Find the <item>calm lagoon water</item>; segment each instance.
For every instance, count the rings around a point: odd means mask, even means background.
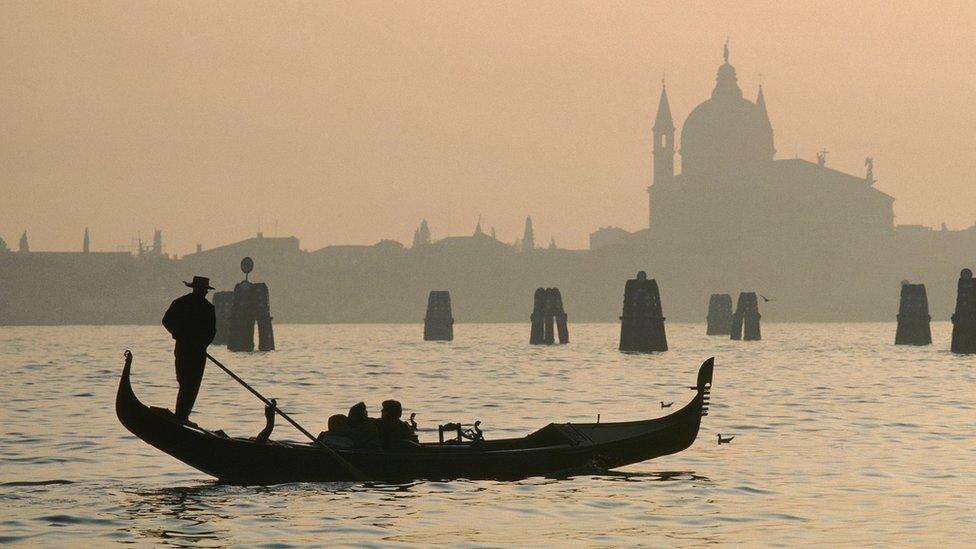
[[[604,475],[559,479],[534,478],[518,482],[417,482],[406,485],[339,483],[240,487],[224,486],[134,438],[116,421],[113,403],[125,347],[134,351],[133,386],[143,402],[172,408],[176,390],[170,342],[161,327],[0,327],[3,427],[0,437],[0,542],[52,546],[127,543],[207,547],[240,544],[312,545],[661,546],[712,544],[785,545],[968,545],[976,527],[976,419],[973,402],[976,385],[976,357],[956,357],[947,351],[951,325],[933,322],[934,346],[918,348],[893,346],[894,324],[767,324],[761,342],[736,342],[704,335],[703,324],[668,324],[671,351],[655,355],[624,355],[615,350],[619,327],[609,324],[571,325],[571,344],[544,348],[528,346],[528,325],[457,325],[454,343],[424,343],[420,325],[276,325],[278,352],[246,355],[216,349],[215,355],[314,432],[323,429],[326,417],[364,399],[375,416],[383,399],[396,398],[417,415],[422,439],[435,440],[437,423],[482,419],[487,438],[524,434],[553,421],[616,421],[661,416],[660,401],[686,402],[701,360],[717,357],[711,407],[696,443],[687,451]],[[193,418],[203,426],[237,435],[255,435],[263,425],[263,406],[216,367],[209,366]],[[302,436],[281,421],[273,437],[296,440]],[[716,433],[736,435],[733,444],[718,446]]]

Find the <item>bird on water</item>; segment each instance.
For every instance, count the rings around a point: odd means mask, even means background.
[[[726,438],[723,438],[721,434],[718,434],[718,443],[719,445],[723,444],[727,444],[731,442],[735,437],[734,435]]]

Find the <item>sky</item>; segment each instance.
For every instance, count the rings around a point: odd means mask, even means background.
[[[235,241],[257,233],[298,236],[306,250],[333,244],[371,244],[388,237],[408,244],[421,219],[427,218],[434,238],[471,233],[479,217],[507,243],[521,236],[525,215],[532,215],[538,241],[585,249],[589,232],[610,225],[636,230],[647,227],[647,186],[651,181],[651,129],[664,76],[677,126],[711,91],[727,37],[743,93],[752,101],[762,82],[779,158],[814,158],[825,148],[829,167],[862,176],[865,156],[873,156],[877,188],[895,197],[896,223],[966,228],[976,223],[976,110],[975,3],[969,2],[466,2],[22,2],[0,1],[0,234],[12,248],[26,228],[33,250],[80,250],[84,228],[91,227],[93,250],[117,251],[161,228],[169,253],[182,254]]]

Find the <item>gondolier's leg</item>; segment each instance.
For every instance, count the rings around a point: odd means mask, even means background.
[[[188,353],[181,353],[176,355],[176,373],[179,386],[175,414],[180,421],[187,421],[199,391],[204,371],[206,360],[206,354]]]

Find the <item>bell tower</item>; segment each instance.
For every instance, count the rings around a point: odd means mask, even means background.
[[[675,139],[674,141],[675,130],[665,86],[662,78],[662,89],[657,113],[653,128],[653,175],[652,184],[647,187],[648,197],[649,227],[653,216],[655,192],[653,188],[656,185],[666,184],[672,180],[674,175]]]
[[[654,184],[670,181],[674,174],[674,158],[675,152],[674,139],[675,131],[665,86],[662,80],[662,87],[657,114],[653,128],[654,144],[653,148],[654,166],[653,180]]]

